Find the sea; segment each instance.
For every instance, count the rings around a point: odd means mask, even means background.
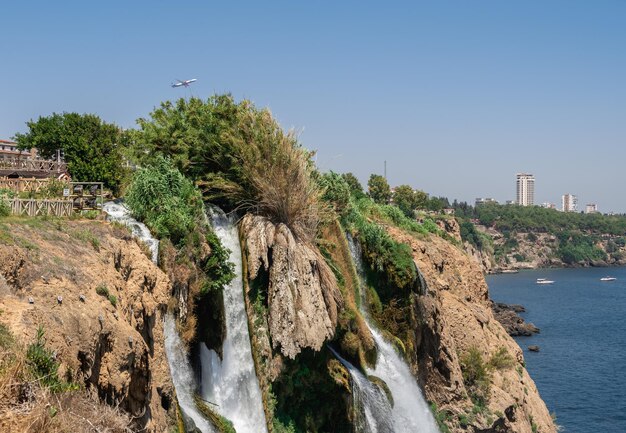
[[[516,337],[517,342],[523,350],[527,368],[550,412],[556,414],[557,422],[565,433],[626,433],[626,267],[613,268],[549,269],[521,271],[517,274],[492,275],[486,278],[493,301],[523,305],[527,312],[520,315],[540,328],[540,333],[530,337]],[[554,281],[553,285],[541,285],[536,283],[538,277]],[[599,279],[606,276],[617,277],[616,281],[602,283]],[[540,346],[540,352],[529,352],[528,345]]]

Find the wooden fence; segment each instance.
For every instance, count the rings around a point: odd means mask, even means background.
[[[27,191],[38,193],[47,187],[52,179],[50,178],[36,179],[38,178],[0,178],[0,189],[7,189],[19,193]]]
[[[73,211],[73,204],[72,200],[48,200],[26,199],[18,199],[16,198],[7,200],[10,206],[12,215],[35,217],[34,216],[46,216],[68,217],[72,215]]]
[[[61,173],[67,171],[67,164],[65,163],[40,159],[7,158],[3,159],[0,159],[0,169],[9,169],[44,172],[54,172]]]

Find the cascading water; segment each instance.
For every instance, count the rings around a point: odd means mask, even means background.
[[[189,431],[194,431],[191,427],[195,427],[203,433],[213,433],[216,431],[212,424],[200,413],[195,404],[194,397],[196,386],[193,370],[189,364],[185,347],[176,329],[176,323],[174,317],[170,314],[166,314],[164,322],[165,348],[173,382],[176,392],[178,403],[184,416],[185,423]]]
[[[244,301],[241,251],[237,228],[231,219],[218,210],[210,209],[209,216],[215,232],[224,247],[230,250],[229,261],[235,265],[235,277],[228,286],[224,288],[224,301],[226,328],[226,336],[223,343],[223,355],[221,359],[216,352],[207,348],[205,344],[201,342],[200,353],[202,380],[201,391],[203,398],[216,404],[216,410],[223,416],[232,421],[237,433],[266,433],[267,429],[261,394],[252,356],[246,311]]]
[[[215,429],[198,410],[193,398],[196,387],[192,368],[189,364],[185,348],[176,330],[174,317],[170,314],[166,314],[164,321],[165,350],[173,382],[176,392],[178,403],[181,409],[185,423],[189,430],[193,431],[197,428],[203,433],[215,433]],[[107,220],[115,221],[125,225],[131,229],[133,235],[149,246],[153,262],[157,265],[158,257],[158,240],[153,237],[147,227],[130,216],[130,212],[122,203],[108,202],[103,205],[103,209],[108,215]]]
[[[148,228],[144,224],[139,222],[130,216],[130,211],[121,203],[112,201],[104,203],[102,210],[108,214],[107,220],[118,222],[130,228],[132,232],[132,234],[143,242],[149,247],[151,254],[151,258],[154,263],[158,265],[158,249],[159,241],[152,236]]]
[[[351,376],[352,382],[352,393],[355,412],[356,416],[355,425],[355,431],[361,433],[393,433],[394,429],[392,423],[392,409],[389,400],[382,390],[365,377],[361,372],[349,362],[341,357],[330,345],[329,348],[335,356],[348,370]]]
[[[386,383],[393,398],[394,404],[392,411],[393,423],[393,432],[398,433],[439,433],[438,427],[418,386],[407,365],[398,354],[390,343],[388,343],[374,327],[366,310],[365,294],[363,288],[363,281],[364,271],[360,246],[352,237],[348,235],[350,250],[361,281],[361,311],[366,323],[372,334],[376,343],[378,351],[376,366],[373,370],[367,368],[367,373],[381,379]]]

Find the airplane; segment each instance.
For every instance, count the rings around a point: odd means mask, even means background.
[[[189,87],[190,84],[198,80],[194,78],[195,79],[183,80],[176,80],[179,82],[171,84],[171,87],[175,88],[183,86],[185,87]]]

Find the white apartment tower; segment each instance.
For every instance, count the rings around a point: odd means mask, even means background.
[[[578,196],[567,193],[562,196],[562,211],[565,212],[576,212],[577,210],[577,197]]]
[[[517,187],[516,204],[523,206],[530,206],[534,205],[534,189],[535,179],[532,174],[524,173],[517,173],[517,181],[516,183]]]

